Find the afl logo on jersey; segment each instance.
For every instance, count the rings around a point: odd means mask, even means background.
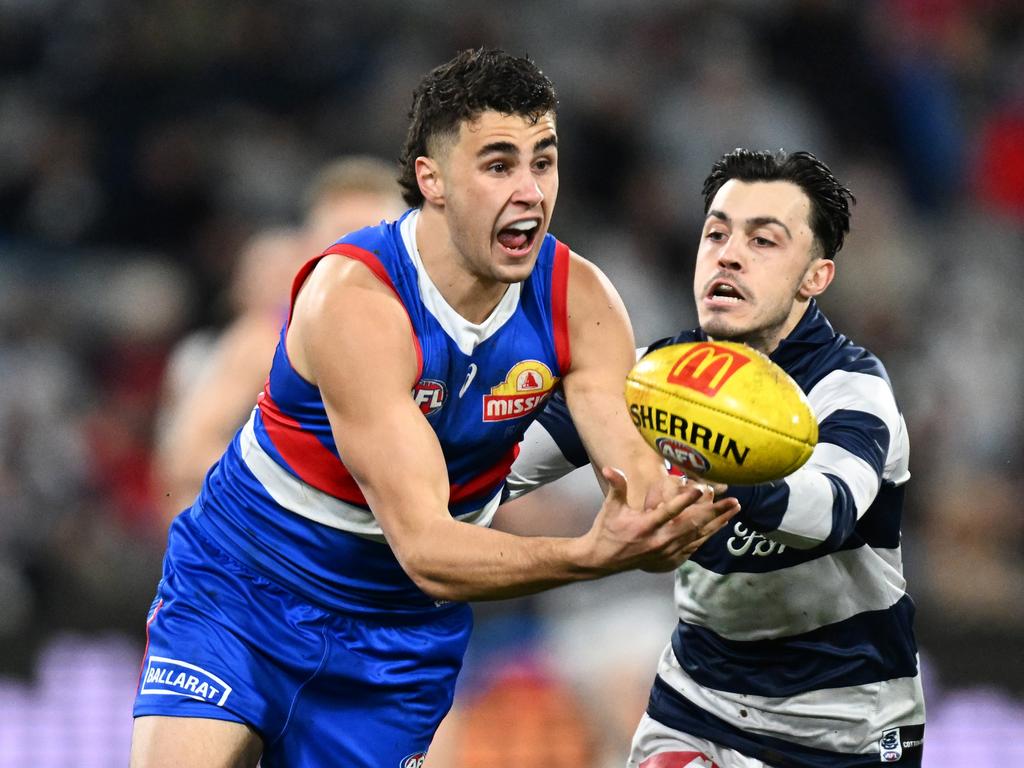
[[[447,389],[443,381],[425,379],[418,382],[412,391],[413,397],[423,414],[429,416],[439,411],[444,405],[447,395]]]
[[[504,381],[491,389],[491,393],[483,397],[483,422],[503,421],[523,417],[535,411],[541,406],[553,389],[558,380],[544,363],[534,360],[527,360],[516,364],[507,374]]]

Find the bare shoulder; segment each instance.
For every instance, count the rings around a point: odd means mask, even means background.
[[[634,347],[633,334],[626,309],[616,289],[598,266],[576,253],[571,251],[567,302],[574,367],[578,363],[599,361],[603,358],[614,357],[632,360]]]
[[[569,290],[584,295],[596,296],[609,292],[617,297],[617,293],[611,283],[600,268],[595,264],[574,251],[570,251],[569,260]]]
[[[410,361],[415,365],[415,350],[408,314],[394,290],[362,263],[339,255],[331,255],[321,260],[311,272],[296,296],[286,340],[289,359],[297,371],[311,382],[316,383],[326,368],[337,369],[346,359],[357,365],[376,365],[379,359],[390,358],[390,362],[404,369]]]

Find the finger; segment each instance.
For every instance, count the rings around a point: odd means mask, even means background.
[[[727,515],[726,520],[722,521],[722,525],[738,512],[740,507],[739,503],[734,497],[728,497],[714,502],[711,497],[706,495],[702,497],[700,502],[687,507],[682,514],[691,521],[695,528],[700,529]]]
[[[690,475],[690,479],[706,486],[711,489],[712,493],[716,496],[722,496],[727,492],[728,486],[727,484],[720,483],[709,480],[700,475],[691,473]]]
[[[675,518],[683,511],[699,501],[702,497],[701,489],[694,484],[689,484],[684,487],[680,486],[674,496],[658,505],[653,511],[660,525]]]
[[[702,543],[723,528],[739,510],[739,503],[731,498],[712,503],[694,505],[666,525],[666,532],[674,545],[685,547],[689,555]]]
[[[661,503],[667,501],[675,497],[678,493],[681,487],[684,487],[688,481],[685,475],[678,475],[666,474],[663,478],[649,486],[644,502],[644,510],[650,510],[654,509]]]
[[[650,485],[645,495],[644,504],[644,509],[654,509],[665,500],[665,488],[663,482],[658,482]]]
[[[717,516],[709,522],[701,526],[701,534],[712,535],[729,523],[735,515],[739,513],[741,507],[738,501],[733,498],[726,498],[715,502],[712,506],[712,510]]]

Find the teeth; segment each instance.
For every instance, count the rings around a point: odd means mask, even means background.
[[[520,231],[528,231],[537,227],[538,223],[535,221],[527,221],[519,221],[512,224],[507,227],[508,229],[512,229]]]

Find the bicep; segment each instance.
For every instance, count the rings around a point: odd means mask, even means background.
[[[564,389],[573,420],[588,454],[597,468],[612,466],[623,469],[629,475],[641,475],[640,482],[630,484],[631,493],[639,492],[655,479],[664,475],[663,462],[645,444],[629,418],[624,396],[625,379],[636,358],[635,344],[627,313],[616,291],[600,271],[575,256],[570,268],[569,301],[569,323],[574,365],[564,380]]]
[[[432,516],[447,512],[448,484],[444,459],[437,438],[410,394],[418,372],[418,360],[410,323],[402,305],[388,289],[356,281],[356,285],[310,285],[300,293],[289,334],[289,345],[303,361],[311,381],[319,387],[340,456],[366,498],[372,512],[396,551],[417,526]],[[319,283],[330,282],[313,275]]]

